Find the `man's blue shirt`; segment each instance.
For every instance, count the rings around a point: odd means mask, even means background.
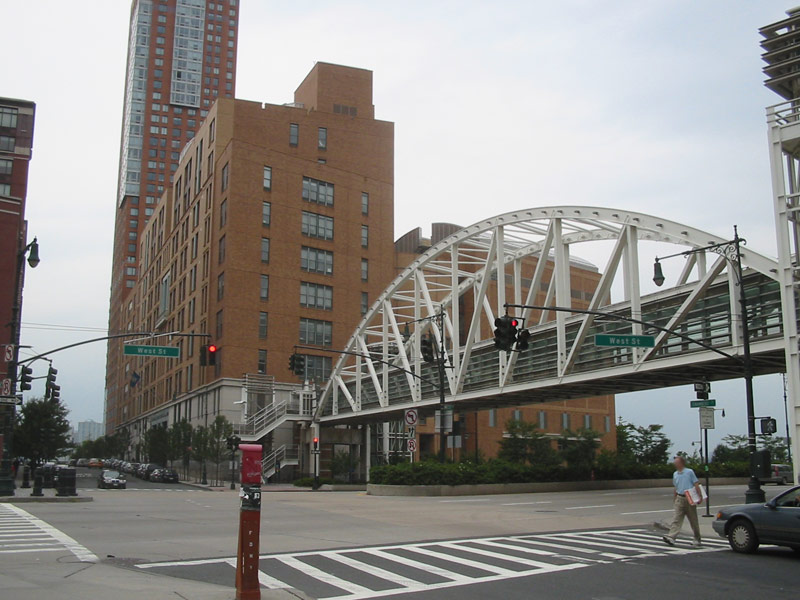
[[[673,484],[677,493],[682,496],[687,491],[694,487],[698,480],[693,470],[687,467],[685,467],[682,471],[676,471],[673,475]]]

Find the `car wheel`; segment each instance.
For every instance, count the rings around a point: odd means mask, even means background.
[[[757,550],[759,543],[756,532],[752,524],[748,521],[742,519],[735,522],[730,526],[728,533],[728,541],[733,551],[740,553],[752,553]]]
[[[785,477],[783,477],[780,482],[780,485],[785,486],[787,485],[787,481]]]

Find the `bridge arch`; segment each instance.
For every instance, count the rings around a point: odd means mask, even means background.
[[[737,283],[725,257],[707,252],[689,255],[678,278],[669,287],[641,296],[639,243],[658,242],[694,249],[726,241],[720,237],[684,224],[639,212],[588,206],[550,206],[506,213],[467,226],[437,243],[406,267],[373,303],[347,343],[320,398],[314,419],[334,423],[360,418],[384,419],[409,407],[428,408],[439,401],[430,380],[434,369],[421,360],[420,341],[427,334],[447,351],[447,394],[450,402],[477,405],[486,400],[493,406],[535,398],[537,389],[548,394],[589,395],[593,387],[603,391],[645,389],[654,383],[653,374],[684,373],[685,377],[661,382],[670,386],[689,377],[724,378],[739,376],[738,364],[671,335],[634,324],[605,323],[593,315],[570,315],[564,312],[520,310],[516,313],[532,333],[532,349],[525,353],[497,353],[490,341],[494,318],[505,312],[504,303],[584,308],[613,312],[688,332],[735,357],[741,352],[740,310],[734,292]],[[754,328],[757,370],[762,373],[779,371],[783,360],[780,295],[777,279],[777,261],[744,247],[745,287],[757,302],[758,322]],[[576,270],[592,271],[593,265],[571,258],[571,249],[595,242],[606,242],[607,259],[596,274],[594,288],[582,298],[574,299],[570,278]],[[586,342],[601,331],[656,334],[656,347],[599,351]],[[611,304],[612,284],[623,289],[624,300]]]

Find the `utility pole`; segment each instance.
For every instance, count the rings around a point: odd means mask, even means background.
[[[441,310],[437,317],[437,324],[440,334],[440,341],[438,355],[439,395],[440,423],[440,439],[439,458],[441,463],[446,463],[446,444],[445,421],[445,359],[446,355],[444,329],[444,312]]]

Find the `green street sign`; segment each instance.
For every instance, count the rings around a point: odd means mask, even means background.
[[[635,347],[652,348],[655,344],[655,336],[645,335],[622,335],[596,334],[594,342],[596,346],[615,347]]]
[[[712,407],[716,406],[716,400],[712,399],[706,400],[696,400],[690,401],[690,407],[695,408]]]
[[[179,347],[142,345],[123,345],[123,355],[142,356],[179,358],[180,354]]]

